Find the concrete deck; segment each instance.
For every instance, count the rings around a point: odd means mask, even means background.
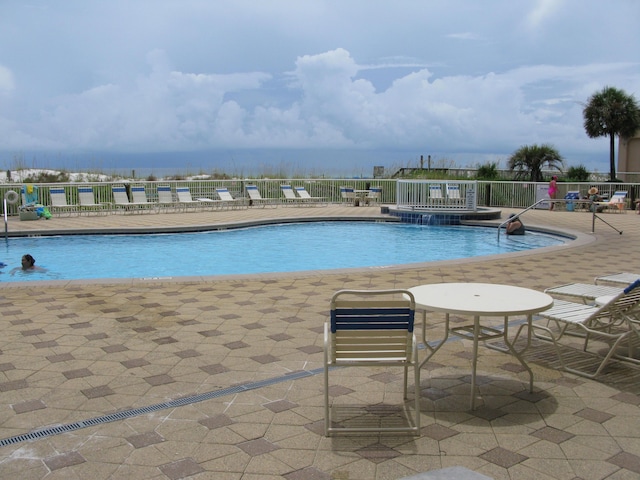
[[[640,272],[640,217],[633,212],[601,216],[624,233],[620,235],[600,221],[593,234],[590,213],[531,211],[522,216],[526,225],[573,231],[580,239],[566,246],[510,255],[387,268],[247,276],[186,278],[157,281],[130,280],[119,282],[57,282],[44,285],[0,283],[3,334],[0,343],[0,478],[41,479],[279,479],[396,479],[456,465],[495,479],[639,479],[640,471],[640,368],[616,361],[599,380],[589,380],[561,371],[551,347],[538,341],[526,357],[535,374],[535,393],[528,393],[526,371],[509,355],[481,347],[478,369],[477,411],[469,411],[470,344],[466,340],[450,341],[422,371],[421,437],[373,436],[324,438],[323,426],[322,331],[332,293],[341,288],[404,288],[431,282],[483,282],[511,284],[540,290],[563,283],[592,281],[596,275],[625,271]],[[298,217],[377,217],[380,208],[331,206],[310,208],[283,207],[206,213],[87,216],[25,222],[10,218],[8,230],[30,232],[160,229],[174,226],[196,228],[207,225]],[[337,404],[400,403],[401,375],[395,370],[354,368],[332,374],[331,397]],[[444,318],[430,314],[430,338],[439,332]],[[576,350],[577,360],[588,357]]]

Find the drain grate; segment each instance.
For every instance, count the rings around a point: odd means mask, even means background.
[[[44,438],[101,424],[122,420],[165,409],[179,407],[229,395],[240,393],[261,388],[283,382],[309,377],[323,372],[323,368],[299,371],[286,375],[231,387],[165,402],[149,406],[126,410],[90,419],[57,426],[48,427],[3,439],[0,439],[0,447],[17,444],[22,442]]]

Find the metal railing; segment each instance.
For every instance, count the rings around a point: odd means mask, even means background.
[[[429,198],[428,185],[441,184],[443,199],[446,199],[446,184],[459,185],[461,201],[451,202],[450,208],[473,209],[479,206],[515,208],[525,208],[537,202],[542,194],[546,194],[547,183],[503,181],[422,180],[370,179],[243,179],[221,180],[187,180],[111,182],[43,183],[39,185],[39,202],[44,205],[51,205],[49,189],[53,187],[62,187],[66,190],[68,204],[78,204],[78,186],[89,186],[93,187],[96,203],[113,203],[112,184],[143,185],[149,201],[155,201],[157,197],[157,186],[162,185],[169,185],[174,193],[177,187],[189,187],[193,197],[216,199],[215,188],[226,187],[235,198],[248,198],[245,186],[249,184],[256,184],[263,198],[282,199],[280,185],[304,186],[311,196],[326,198],[329,203],[342,203],[340,187],[349,186],[357,190],[364,190],[374,187],[381,187],[380,204],[406,206],[414,205],[436,206],[436,200]],[[636,200],[640,199],[640,183],[570,183],[560,182],[558,186],[557,199],[561,199],[570,191],[580,191],[584,197],[592,186],[598,187],[600,196],[606,199],[619,190],[627,190],[626,209],[633,208]],[[7,193],[11,191],[20,194],[23,183],[0,183],[0,198],[6,198]],[[20,201],[15,204],[8,204],[5,211],[8,215],[18,215]],[[473,189],[473,206],[467,203],[467,194]],[[417,184],[411,188],[409,184]]]

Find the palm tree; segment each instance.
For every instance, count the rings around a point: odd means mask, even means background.
[[[616,181],[616,176],[614,154],[614,140],[616,135],[624,137],[632,137],[640,128],[640,108],[632,95],[628,95],[624,91],[611,87],[605,87],[604,89],[593,94],[589,99],[583,111],[585,131],[590,138],[595,138],[603,136],[609,136],[610,142],[610,181]]]
[[[515,173],[515,179],[520,180],[527,179],[533,182],[538,182],[543,181],[543,176],[542,171],[545,166],[548,169],[554,169],[561,173],[563,164],[563,158],[555,148],[548,144],[538,145],[534,144],[529,146],[522,146],[510,156],[508,162],[510,170]]]

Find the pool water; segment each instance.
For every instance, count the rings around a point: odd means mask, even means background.
[[[502,235],[498,243],[496,228],[452,226],[430,226],[377,222],[313,222],[309,223],[283,224],[197,233],[124,235],[75,235],[48,237],[9,238],[0,249],[0,261],[9,265],[0,270],[0,282],[18,282],[38,280],[59,280],[109,278],[147,278],[278,272],[383,266],[464,258],[505,253],[562,244],[565,240],[549,235],[529,232],[524,236],[514,237]],[[25,253],[31,254],[46,272],[11,272]]]

